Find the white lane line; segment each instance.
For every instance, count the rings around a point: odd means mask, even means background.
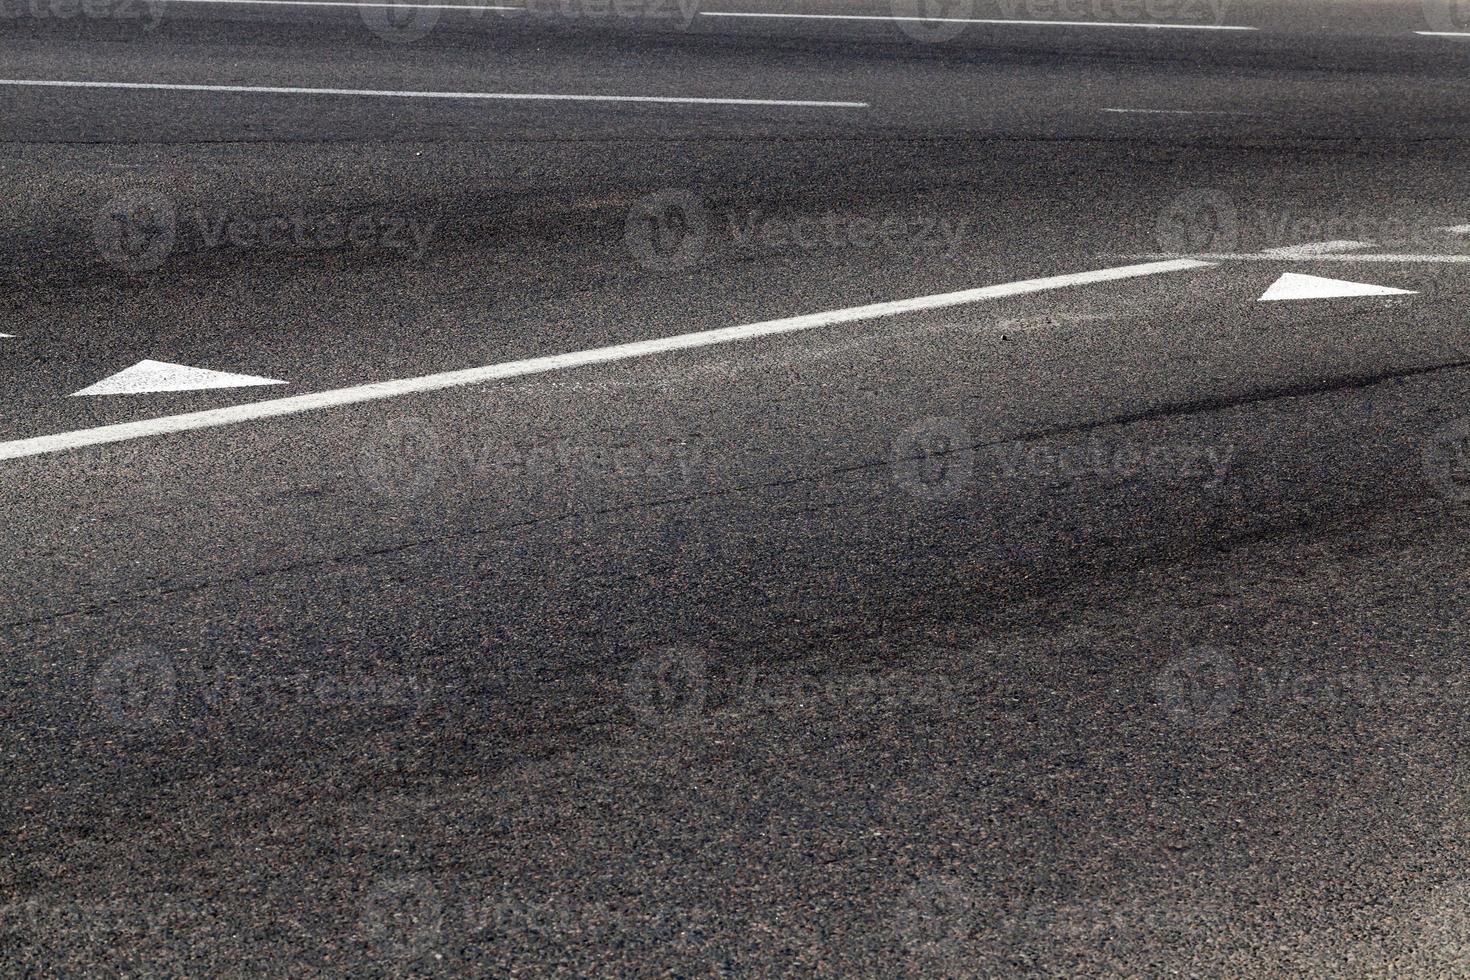
[[[1437,230],[1456,235],[1470,235],[1470,224],[1465,225],[1451,226],[1443,227]]]
[[[371,90],[325,88],[121,82],[16,79],[0,79],[0,86],[81,88],[329,96],[357,96],[440,99],[597,102],[834,108],[866,109],[870,106],[864,102],[652,96],[572,94]]]
[[[880,15],[818,14],[717,11],[700,11],[699,17],[791,19],[940,23],[952,23],[1015,26],[1124,28],[1225,31],[1258,31],[1257,27],[1224,25],[1091,21],[992,19]]]
[[[1429,31],[1414,31],[1415,34],[1423,36],[1441,37],[1470,38],[1470,32],[1451,32]]]
[[[1270,261],[1274,262],[1291,261],[1316,262],[1370,263],[1417,263],[1462,264],[1470,263],[1470,254],[1399,254],[1389,253],[1309,254],[1294,255],[1281,252],[1261,252],[1257,253],[1211,253],[1191,254],[1186,257],[1213,263],[1236,261]],[[1163,259],[1182,256],[1178,253],[1161,253],[1142,257]]]
[[[1263,250],[1261,254],[1287,258],[1307,257],[1358,250],[1373,247],[1373,243],[1350,240],[1335,240],[1277,247]]]
[[[529,8],[518,6],[392,2],[353,2],[349,0],[148,0],[149,3],[179,3],[319,7],[461,10],[483,12],[527,12]]]
[[[1251,116],[1257,114],[1251,113],[1228,111],[1196,110],[1139,109],[1135,108],[1102,108],[1101,112],[1120,114],[1178,115],[1208,115],[1231,116]]]
[[[1035,279],[904,300],[887,302],[631,343],[400,380],[395,380],[184,414],[0,443],[0,460],[22,458],[161,435],[217,427],[489,382],[503,379],[645,357],[927,310],[931,310],[1079,285],[1096,284],[1170,272],[1212,267],[1212,263],[1186,259],[1157,262]]]

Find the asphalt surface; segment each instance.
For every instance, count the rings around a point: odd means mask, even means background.
[[[718,11],[891,15],[904,5],[541,6],[535,14],[181,3],[5,7],[0,30],[0,413],[0,974],[29,976],[281,975],[1470,976],[1466,731],[1470,497],[1470,37],[1470,10],[1432,2],[1057,5],[950,4],[950,17],[1254,25],[1243,31],[712,17]],[[1200,265],[183,432],[20,456],[21,440],[897,300],[1194,256]],[[70,397],[144,359],[285,381],[281,387]],[[1410,290],[1396,295],[1258,302],[1287,272]],[[431,98],[365,91],[767,100],[765,104]],[[34,87],[36,80],[328,89],[336,94]],[[1336,240],[1366,244],[1316,256],[1267,251]]]

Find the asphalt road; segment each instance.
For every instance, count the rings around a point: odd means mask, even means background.
[[[1470,976],[1466,620],[1470,607],[1470,36],[1470,11],[1453,3],[951,3],[950,18],[1148,23],[1110,27],[832,19],[905,13],[884,4],[538,5],[533,13],[178,2],[76,6],[10,3],[0,23],[0,747],[0,974],[27,976],[281,975]],[[285,383],[265,387],[72,396],[146,360]],[[1287,275],[1401,291],[1261,302]],[[459,384],[422,378],[581,351]],[[833,312],[1016,283],[1031,285],[896,309]]]

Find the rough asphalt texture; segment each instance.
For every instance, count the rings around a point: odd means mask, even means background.
[[[9,975],[301,975],[1470,976],[1470,822],[1465,771],[1470,542],[1470,264],[1225,261],[1217,267],[997,301],[240,426],[0,463],[0,972]],[[986,28],[925,42],[887,24],[446,14],[413,41],[347,10],[164,4],[137,17],[15,15],[0,22],[0,76],[382,89],[589,92],[867,101],[868,110],[439,101],[0,88],[0,415],[6,440],[1141,260],[1163,252],[1242,252],[1329,239],[1362,239],[1393,253],[1470,253],[1470,238],[1438,229],[1470,223],[1470,42],[1428,38],[1452,3],[1242,4],[1222,17],[1258,33]],[[145,358],[281,378],[291,387],[101,399],[65,396]],[[1284,271],[1399,286],[1416,295],[1278,305],[1255,299]],[[116,231],[123,212],[153,227],[139,239]]]

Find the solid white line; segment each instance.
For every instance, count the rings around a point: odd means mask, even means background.
[[[281,6],[416,9],[426,9],[507,12],[527,12],[527,7],[517,6],[392,2],[353,2],[349,0],[148,0],[149,3],[180,3]]]
[[[1292,261],[1358,263],[1420,263],[1461,264],[1470,263],[1470,254],[1404,254],[1382,253],[1356,254],[1313,254],[1295,255],[1266,252],[1256,253],[1207,253],[1193,255],[1189,257],[1210,262],[1247,261]],[[1165,257],[1174,253],[1164,253]]]
[[[290,87],[52,80],[0,79],[0,86],[85,88],[270,94],[391,97],[406,98],[598,102],[841,108],[869,108],[868,104],[861,102],[648,96],[526,93],[502,93],[374,90]]]
[[[1060,27],[1104,27],[1150,29],[1204,30],[1221,31],[1257,31],[1256,27],[1242,26],[1125,22],[993,19],[876,15],[820,14],[703,11],[698,16],[708,17],[836,20],[898,22],[955,23],[990,25]]]
[[[1422,36],[1445,37],[1470,38],[1470,32],[1447,32],[1425,31],[1415,31],[1414,33]]]
[[[1171,272],[1212,267],[1212,263],[1190,260],[1171,260],[1030,280],[793,317],[707,331],[400,380],[388,381],[217,409],[0,443],[0,460],[21,458],[154,436],[210,428],[488,382],[496,380],[638,358],[926,310],[937,309],[1079,285],[1094,284]]]

